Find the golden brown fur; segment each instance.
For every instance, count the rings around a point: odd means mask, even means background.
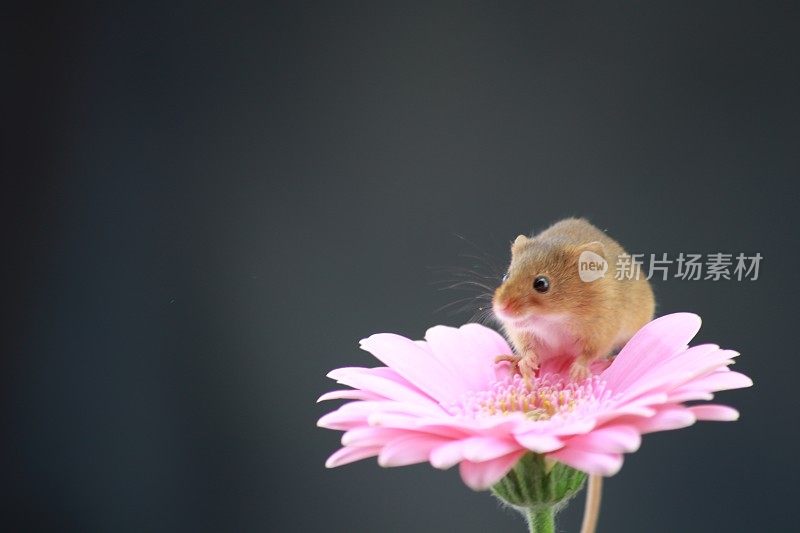
[[[636,279],[615,279],[617,260],[625,251],[618,243],[584,219],[570,218],[558,222],[531,238],[520,235],[512,244],[512,257],[506,280],[494,293],[493,306],[521,360],[520,369],[536,369],[540,361],[552,356],[568,354],[574,356],[573,377],[586,377],[591,361],[610,355],[613,349],[623,344],[640,328],[652,319],[654,311],[654,297],[649,283],[642,274]],[[579,273],[579,257],[583,251],[591,251],[603,257],[608,262],[608,269],[602,278],[589,282],[581,280]],[[547,276],[550,290],[542,294],[534,290],[532,285],[537,276]]]

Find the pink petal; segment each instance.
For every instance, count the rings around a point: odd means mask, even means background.
[[[716,405],[699,405],[688,408],[695,415],[698,420],[717,421],[733,421],[738,420],[739,416],[738,411],[728,406]]]
[[[749,377],[737,372],[729,371],[718,371],[700,379],[693,381],[691,385],[692,389],[702,389],[715,392],[719,391],[750,387],[754,384]]]
[[[708,357],[714,357],[714,366],[719,366],[719,361],[723,361],[728,358],[720,355],[719,347],[711,344],[692,347],[685,350],[680,350],[667,359],[652,362],[652,366],[648,369],[642,371],[639,375],[636,382],[628,385],[621,396],[622,399],[632,398],[647,392],[661,391],[679,386],[692,378],[698,370],[698,362]]]
[[[501,354],[487,355],[486,349],[475,343],[472,337],[481,338],[480,332],[477,336],[470,328],[468,336],[463,329],[442,326],[435,326],[426,332],[425,338],[433,355],[459,382],[460,390],[480,390],[488,387],[495,377],[493,368],[494,356]]]
[[[408,432],[401,430],[363,426],[359,426],[349,430],[344,433],[341,438],[341,442],[343,446],[361,447],[369,447],[382,446],[391,440],[404,435],[408,435]]]
[[[470,342],[480,347],[481,351],[485,356],[483,363],[494,363],[494,359],[497,354],[511,353],[511,348],[504,337],[494,330],[480,324],[474,323],[467,323],[458,329],[468,338]]]
[[[412,417],[416,420],[425,417],[440,416],[441,412],[435,404],[426,405],[391,401],[387,400],[375,401],[364,400],[366,401],[356,401],[344,404],[334,411],[325,415],[318,420],[317,425],[329,429],[348,430],[359,425],[369,425],[369,417],[382,413],[395,416]]]
[[[694,379],[676,389],[669,394],[669,403],[675,403],[696,400],[710,400],[714,398],[712,392],[748,387],[752,385],[752,380],[748,377],[740,373],[731,371],[727,367],[723,367],[712,373],[700,378]]]
[[[555,459],[574,468],[590,474],[594,474],[606,476],[611,476],[617,473],[621,467],[623,462],[622,455],[613,453],[596,453],[574,448],[565,447],[548,455],[549,458]]]
[[[432,450],[429,459],[430,463],[436,468],[441,469],[448,469],[464,460],[463,452],[464,450],[464,444],[462,440],[457,440],[445,443],[438,446]]]
[[[444,366],[428,352],[413,341],[398,335],[386,333],[373,335],[361,341],[361,347],[371,353],[378,359],[428,395],[440,402],[455,402],[464,390],[458,386],[460,381],[452,371]]]
[[[637,451],[641,443],[641,438],[640,434],[634,427],[627,425],[610,425],[593,431],[590,433],[576,436],[567,441],[566,446],[572,448],[578,448],[585,451],[614,454]]]
[[[503,478],[525,452],[523,451],[517,451],[493,460],[482,462],[473,462],[465,460],[460,463],[460,474],[465,484],[474,490],[486,490]]]
[[[504,355],[513,353],[513,351],[504,337],[494,330],[479,324],[469,323],[458,328],[461,333],[476,350],[476,360],[480,362],[480,366],[488,369],[489,380],[501,377],[497,374],[504,374],[503,365],[499,365],[495,364],[496,355]]]
[[[464,439],[443,443],[432,450],[429,459],[433,466],[440,469],[447,469],[464,460],[475,462],[483,462],[499,458],[512,452],[520,450],[520,446],[513,441],[482,437],[472,437]]]
[[[701,325],[701,320],[699,316],[689,313],[675,313],[658,318],[649,323],[636,333],[633,338],[629,341],[602,375],[613,391],[621,392],[635,383],[639,377],[660,361],[664,360],[685,349],[689,341],[695,336]]]
[[[522,448],[514,441],[489,437],[477,437],[464,440],[464,458],[472,462],[483,462],[499,458],[515,451],[519,451]]]
[[[638,385],[632,387],[626,391],[626,395],[634,394],[646,388],[652,391],[674,389],[685,386],[702,379],[709,374],[720,372],[731,362],[731,357],[735,356],[736,352],[720,349],[715,345],[701,345],[689,349],[681,353],[662,365],[653,369],[648,373],[642,376]]]
[[[354,448],[346,447],[340,449],[332,454],[325,463],[326,468],[332,468],[354,462],[363,459],[376,456],[380,452],[380,447],[360,447]]]
[[[643,417],[649,417],[654,415],[658,411],[655,407],[665,403],[668,397],[666,393],[654,393],[641,396],[631,400],[622,401],[618,404],[610,407],[596,415],[597,424],[604,424],[618,418],[631,415]]]
[[[592,417],[585,417],[587,418],[571,420],[564,422],[557,422],[547,430],[554,436],[562,437],[571,435],[587,433],[596,427],[597,421]]]
[[[383,398],[382,396],[366,391],[349,389],[350,390],[339,390],[326,393],[320,396],[317,401],[318,403],[327,400],[344,399],[367,400],[375,400]]]
[[[340,406],[337,411],[350,414],[355,414],[363,418],[367,418],[371,415],[378,413],[387,413],[417,417],[438,417],[443,415],[437,404],[420,404],[387,400],[364,400],[346,403]]]
[[[646,417],[653,416],[656,412],[655,408],[642,405],[623,405],[619,407],[601,414],[597,416],[598,423],[604,423],[619,417],[627,415],[632,415]],[[651,403],[650,405],[660,404],[666,401],[667,397],[666,395],[660,395],[656,397],[657,401]]]
[[[544,453],[554,451],[564,446],[562,440],[552,435],[533,432],[527,432],[514,435],[515,439],[520,445],[529,450],[538,453]]]
[[[341,368],[329,372],[327,376],[342,384],[367,391],[393,400],[417,403],[435,403],[431,399],[415,387],[404,384],[405,380],[399,381],[387,375],[378,375],[379,368],[370,369],[364,368]]]
[[[445,439],[428,435],[405,435],[396,438],[387,443],[381,450],[378,457],[378,463],[384,467],[390,467],[405,466],[427,461],[432,449],[446,441]]]
[[[432,428],[448,428],[452,431],[458,431],[467,436],[471,435],[503,437],[507,436],[518,426],[524,422],[524,415],[515,416],[511,415],[504,417],[490,417],[483,419],[470,420],[444,416],[424,418],[400,415],[384,412],[377,412],[366,417],[369,425],[419,431],[428,431]]]
[[[319,427],[336,430],[341,430],[345,431],[361,425],[367,425],[364,417],[353,413],[341,412],[337,410],[323,416],[318,420],[317,425]]]
[[[701,391],[684,390],[686,389],[671,393],[669,393],[667,403],[680,403],[690,401],[703,400],[708,401],[714,398],[714,394]]]
[[[695,415],[688,409],[682,406],[667,406],[661,408],[654,416],[647,418],[641,418],[635,421],[635,426],[643,433],[678,429],[690,426],[695,423],[696,419]]]
[[[421,433],[444,437],[451,439],[460,439],[468,437],[470,434],[455,421],[445,419],[437,420],[399,415],[377,413],[367,417],[367,424],[371,427],[393,429],[401,430],[407,433]]]

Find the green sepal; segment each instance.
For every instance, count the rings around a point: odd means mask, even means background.
[[[586,473],[557,462],[553,463],[542,455],[533,453],[526,453],[517,463],[507,475],[491,488],[492,493],[497,497],[510,505],[523,510],[536,512],[541,510],[550,509],[556,511],[560,508],[582,488],[587,478]]]

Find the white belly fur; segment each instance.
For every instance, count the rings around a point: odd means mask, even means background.
[[[540,360],[548,359],[553,356],[563,355],[578,356],[581,347],[577,345],[575,337],[571,330],[568,318],[564,315],[540,315],[529,318],[525,325],[525,329],[528,334],[535,338],[535,344],[537,348],[537,354]]]

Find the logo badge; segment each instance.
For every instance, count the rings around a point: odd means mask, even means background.
[[[601,278],[603,278],[608,269],[608,262],[600,255],[588,250],[582,252],[579,257],[578,266],[580,279],[584,282],[592,282]]]

